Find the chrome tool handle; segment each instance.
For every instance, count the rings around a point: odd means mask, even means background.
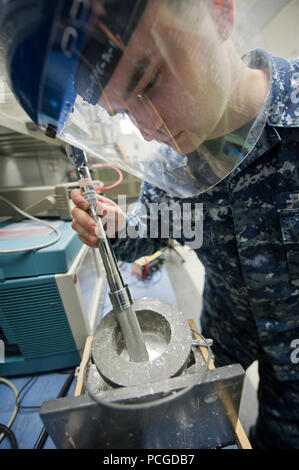
[[[104,265],[110,290],[109,296],[115,313],[117,317],[131,360],[138,362],[148,361],[148,355],[136,314],[132,307],[132,301],[128,286],[124,284],[112,247],[104,229],[101,218],[96,213],[96,207],[98,200],[97,196],[87,164],[87,158],[84,151],[71,145],[67,145],[66,153],[76,172],[81,190],[84,198],[86,199],[90,206],[89,212],[91,216],[95,221],[99,229],[98,237],[99,241],[98,246]]]

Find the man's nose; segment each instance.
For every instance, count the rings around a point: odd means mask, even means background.
[[[133,121],[140,131],[145,140],[150,140],[154,139],[156,135],[160,130],[163,126],[164,121],[162,117],[156,107],[150,102],[148,98],[139,95],[137,99],[128,108],[131,117]]]

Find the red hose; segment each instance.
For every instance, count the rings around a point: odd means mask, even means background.
[[[103,166],[108,167],[114,170],[118,173],[119,177],[119,179],[114,183],[108,186],[102,187],[96,187],[95,190],[97,191],[101,191],[115,188],[116,187],[123,181],[123,175],[121,171],[116,167],[112,165],[105,163],[96,163],[98,164],[93,164],[92,167],[99,166]]]

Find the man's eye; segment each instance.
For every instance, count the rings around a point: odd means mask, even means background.
[[[112,117],[116,115],[123,114],[121,115],[125,116],[130,114],[129,109],[118,109],[120,110],[116,110],[112,112],[108,110],[107,111],[108,115]]]
[[[144,89],[143,92],[144,93],[148,91],[155,86],[156,83],[158,79],[160,73],[160,69],[158,69],[156,73],[153,76]]]

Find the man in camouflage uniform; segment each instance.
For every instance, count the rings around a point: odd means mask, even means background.
[[[260,380],[258,391],[259,413],[257,424],[250,432],[250,440],[254,448],[299,448],[299,360],[293,348],[299,336],[298,312],[299,300],[299,176],[298,164],[299,144],[299,60],[289,61],[273,56],[261,50],[256,52],[254,59],[270,69],[272,80],[272,100],[268,121],[256,146],[232,174],[210,190],[201,195],[187,199],[173,198],[163,191],[147,183],[143,183],[139,200],[127,219],[127,233],[129,226],[140,233],[137,238],[117,238],[112,244],[119,259],[132,261],[140,256],[151,254],[167,244],[168,240],[158,234],[156,238],[144,238],[144,234],[150,234],[150,204],[191,204],[191,215],[196,218],[195,204],[203,203],[203,244],[195,252],[205,268],[206,275],[201,318],[202,333],[214,340],[213,348],[216,366],[240,362],[245,369],[254,361],[258,359]],[[140,217],[139,203],[148,208],[148,218]],[[74,192],[73,199],[78,206],[83,207],[78,194]],[[181,237],[176,240],[182,244],[189,244],[191,240]],[[78,208],[73,215],[78,218]]]

